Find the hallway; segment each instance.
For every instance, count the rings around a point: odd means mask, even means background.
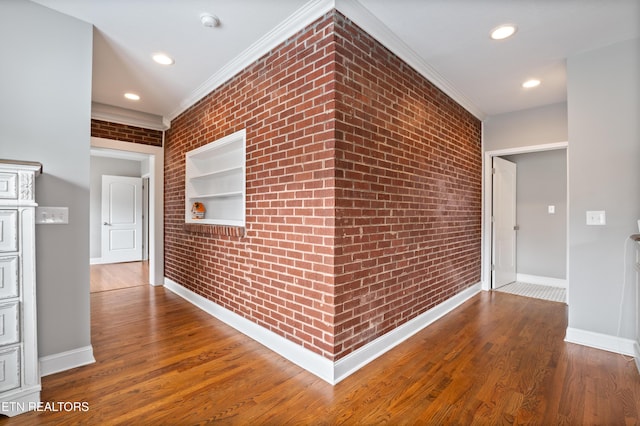
[[[111,290],[127,288],[145,285],[149,284],[149,261],[142,261],[140,262],[134,262],[107,264],[98,264],[90,266],[90,292],[93,293]]]

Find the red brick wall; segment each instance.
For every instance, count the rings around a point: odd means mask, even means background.
[[[333,266],[334,170],[333,19],[328,14],[253,64],[175,119],[165,136],[165,274],[168,278],[290,340],[331,359],[333,348]],[[184,228],[185,152],[237,131],[246,127],[246,209],[246,228],[244,232],[224,232],[224,227],[213,227],[214,236],[202,231],[201,226]]]
[[[163,143],[163,131],[150,129],[93,119],[91,121],[91,136],[121,141],[162,147]]]
[[[331,360],[337,360],[480,280],[480,122],[338,13],[328,14],[253,64],[174,120],[165,140],[165,276],[215,302]],[[217,227],[211,232],[184,225],[184,153],[243,128],[247,129],[247,211],[245,232],[225,232]]]
[[[342,15],[338,15],[336,22],[336,120],[336,200],[335,357],[340,358],[480,281],[481,225],[481,123],[473,116]]]

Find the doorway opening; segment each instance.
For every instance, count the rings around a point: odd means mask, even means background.
[[[565,302],[568,289],[568,242],[567,143],[552,144],[489,152],[485,153],[484,193],[483,289],[500,291],[548,300]]]
[[[141,285],[162,285],[164,277],[163,258],[163,149],[159,147],[92,137],[91,142],[92,170],[92,201],[101,200],[92,206],[91,219],[91,292]],[[137,189],[126,182],[120,188],[124,190],[112,196],[120,204],[134,196],[131,195],[139,191],[136,203],[140,202],[141,217],[137,217],[136,222],[141,222],[141,227],[134,229],[115,229],[121,225],[103,217],[102,188],[102,179],[104,175],[115,175],[133,177],[141,182],[141,187]],[[127,249],[135,247],[136,258],[119,257],[121,252],[114,257],[104,256],[103,246],[105,230],[116,231],[111,239],[117,249]],[[127,222],[126,218],[132,215],[135,209],[125,207],[120,217],[122,223]],[[94,193],[93,189],[97,187],[100,180],[99,190]]]
[[[90,293],[132,287],[149,283],[148,276],[148,262],[145,256],[145,247],[148,247],[148,232],[144,232],[145,218],[149,216],[149,204],[144,200],[148,193],[144,188],[144,180],[148,180],[149,156],[145,154],[106,150],[92,149],[91,154],[90,193],[90,245],[91,255],[90,278]]]

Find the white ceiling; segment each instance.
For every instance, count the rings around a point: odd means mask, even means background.
[[[93,102],[138,111],[171,119],[223,81],[256,59],[290,35],[311,17],[316,18],[324,11],[336,7],[415,67],[475,114],[482,117],[566,101],[565,60],[571,55],[640,36],[640,0],[283,0],[32,0],[37,3],[94,24]],[[489,38],[489,30],[504,22],[518,25],[517,34],[509,40],[493,41]],[[222,24],[217,28],[206,28],[200,24],[200,15],[204,11],[218,16]],[[155,64],[150,57],[155,52],[164,52],[175,58],[176,64],[167,67]],[[522,90],[521,83],[529,77],[539,78],[543,83],[536,89]],[[139,93],[142,100],[135,102],[124,99],[123,94],[128,91]]]

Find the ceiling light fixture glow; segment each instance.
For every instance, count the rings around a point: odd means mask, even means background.
[[[140,96],[134,93],[129,92],[124,94],[124,97],[130,100],[131,100],[135,101],[140,100]]]
[[[499,26],[495,28],[491,31],[490,36],[493,40],[501,40],[505,39],[514,35],[517,30],[517,26],[510,24],[505,24]]]
[[[523,89],[524,88],[533,88],[539,86],[541,83],[541,81],[536,79],[531,79],[526,81],[522,84]]]
[[[163,65],[173,65],[175,62],[175,60],[167,55],[163,53],[158,53],[153,55],[153,60],[157,63]]]

